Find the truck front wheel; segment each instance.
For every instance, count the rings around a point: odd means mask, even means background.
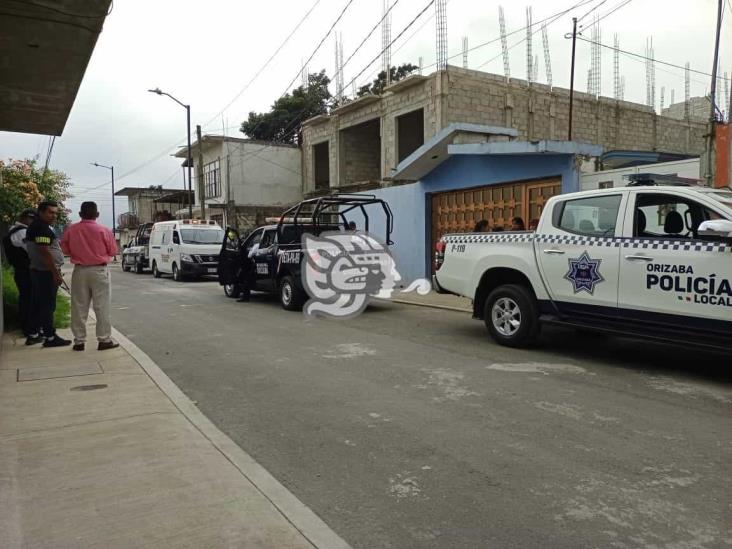
[[[532,343],[538,335],[540,326],[536,299],[530,290],[524,286],[511,284],[500,286],[492,291],[486,300],[484,312],[484,318],[488,331],[496,342],[502,345],[512,347],[525,347]]]
[[[303,292],[296,285],[293,277],[288,275],[281,279],[279,286],[280,294],[280,300],[282,307],[286,310],[292,311],[301,309],[306,297]]]

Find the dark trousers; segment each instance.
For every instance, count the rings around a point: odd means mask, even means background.
[[[31,269],[31,274],[33,293],[33,319],[34,327],[39,328],[47,339],[55,336],[54,319],[54,314],[56,307],[56,297],[58,289],[54,281],[51,271],[40,271]]]
[[[38,329],[33,323],[32,299],[33,291],[30,270],[27,268],[14,268],[14,280],[19,293],[19,299],[18,304],[20,325],[23,332],[26,336],[33,335],[37,335]]]

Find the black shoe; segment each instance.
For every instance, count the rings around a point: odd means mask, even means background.
[[[100,351],[112,349],[119,347],[119,343],[110,340],[110,341],[103,342],[99,342],[98,345],[98,350]]]
[[[27,336],[26,339],[25,344],[26,346],[30,346],[35,345],[39,343],[42,343],[44,340],[43,336],[39,335],[35,335],[37,336]]]
[[[71,345],[71,341],[62,338],[57,335],[50,339],[46,339],[43,344],[43,348],[61,347]]]
[[[83,343],[78,343],[73,345],[73,350],[76,351],[84,351],[85,349],[85,344]]]

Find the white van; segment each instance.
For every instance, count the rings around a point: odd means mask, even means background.
[[[150,234],[150,256],[149,263],[155,278],[160,278],[164,274],[172,274],[174,280],[179,281],[189,277],[198,277],[217,274],[218,260],[224,236],[224,230],[213,221],[185,220],[174,220],[155,223]]]

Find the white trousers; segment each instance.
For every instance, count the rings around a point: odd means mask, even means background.
[[[71,288],[71,325],[75,343],[86,343],[86,326],[90,304],[93,304],[96,320],[96,337],[99,342],[111,341],[111,278],[107,266],[88,266],[74,265]]]

